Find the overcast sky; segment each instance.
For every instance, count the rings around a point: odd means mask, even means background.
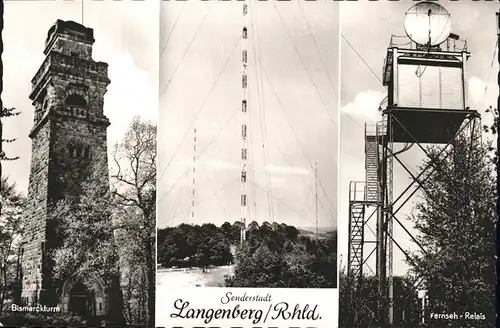
[[[104,112],[111,122],[108,132],[108,147],[119,141],[127,129],[133,117],[138,115],[147,120],[157,121],[158,91],[158,2],[154,0],[142,1],[109,1],[101,2],[84,0],[83,25],[94,29],[94,37],[93,56],[96,61],[102,61],[109,64],[108,72],[111,83],[105,96]],[[15,181],[22,192],[27,192],[31,157],[31,141],[28,136],[33,124],[34,109],[28,96],[31,90],[31,80],[44,60],[43,52],[48,30],[58,20],[72,20],[82,24],[82,2],[57,0],[55,1],[6,1],[5,5],[3,38],[4,50],[2,57],[4,70],[3,76],[4,88],[2,95],[4,106],[16,108],[23,112],[20,116],[5,120],[4,131],[4,138],[18,138],[17,142],[5,146],[6,155],[21,157],[16,162],[3,162],[3,173],[9,176],[11,181]]]
[[[382,78],[383,61],[392,35],[405,35],[404,26],[404,14],[415,2],[409,1],[374,2],[360,1],[341,3],[341,33],[361,56],[359,57],[344,39],[341,43],[341,154],[339,196],[339,251],[342,256],[342,265],[346,265],[347,253],[348,196],[349,180],[364,180],[364,122],[375,123],[379,118],[377,109],[381,101],[386,95],[386,90],[376,77]],[[468,62],[467,81],[469,89],[469,106],[482,112],[490,105],[496,106],[497,89],[496,80],[498,66],[496,57],[491,67],[496,41],[496,22],[495,13],[499,7],[497,2],[439,1],[451,13],[452,31],[467,40],[468,47],[471,57]],[[401,192],[410,182],[408,174],[395,161],[394,168],[394,200]],[[399,156],[413,171],[417,172],[416,166],[421,163],[424,154],[419,150],[415,149]],[[404,231],[394,223],[394,234],[396,241],[406,249],[416,249]],[[401,252],[394,245],[394,274],[402,274],[406,269]],[[411,223],[403,219],[412,206],[411,202],[396,216],[409,227]],[[374,255],[369,265],[375,270]],[[483,122],[488,122],[487,118],[483,115]]]
[[[261,2],[251,1],[249,5],[250,18],[253,22],[254,30],[249,26],[248,63],[250,135],[248,192],[250,215],[249,220],[282,222],[301,227],[315,227],[314,177],[313,162],[318,161],[319,226],[324,227],[336,226],[338,128],[338,55],[339,35],[338,4],[334,2]],[[219,225],[226,221],[234,222],[240,219],[240,166],[242,113],[238,110],[241,103],[241,49],[238,45],[242,29],[242,2],[205,1],[161,2],[160,50],[164,48],[160,61],[159,172],[159,200],[158,227],[173,226],[183,223],[197,223],[212,222]],[[193,127],[197,130],[197,151],[195,195],[195,220],[191,219],[193,148],[194,144]],[[197,120],[192,119],[199,112]]]

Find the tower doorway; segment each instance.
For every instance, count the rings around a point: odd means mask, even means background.
[[[83,283],[79,282],[73,286],[70,293],[69,306],[69,312],[80,315],[85,316],[92,313],[89,306],[91,302],[90,294],[86,286]]]
[[[102,282],[100,279],[87,277],[86,283],[80,277],[72,276],[64,283],[61,298],[62,308],[64,312],[68,312],[88,318],[90,317],[106,315],[107,312],[106,307],[106,298]]]

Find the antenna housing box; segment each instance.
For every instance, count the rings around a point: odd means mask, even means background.
[[[463,121],[472,111],[467,110],[466,62],[470,55],[467,51],[465,42],[457,48],[457,40],[448,38],[445,43],[435,46],[425,46],[409,41],[402,42],[393,36],[388,48],[383,70],[383,84],[388,87],[388,99],[386,112],[390,111],[394,119],[388,132],[392,130],[393,142],[426,143],[448,143],[456,134]]]

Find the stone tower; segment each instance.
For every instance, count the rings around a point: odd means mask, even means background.
[[[108,64],[92,60],[93,30],[75,22],[58,20],[50,29],[46,40],[44,53],[46,57],[32,80],[32,91],[29,96],[35,109],[34,126],[30,133],[32,141],[32,154],[27,207],[25,215],[25,225],[26,231],[22,253],[22,303],[29,305],[42,304],[52,306],[61,306],[63,311],[81,312],[91,304],[93,315],[105,315],[108,309],[105,283],[97,278],[92,293],[92,300],[87,299],[85,288],[75,279],[69,279],[61,284],[53,281],[49,253],[57,244],[59,239],[48,219],[51,205],[68,196],[77,195],[83,178],[82,172],[90,164],[92,157],[98,153],[106,159],[107,149],[107,128],[111,122],[103,114],[103,99],[110,81],[107,74]],[[71,303],[72,292],[81,295]],[[102,179],[108,180],[107,173]]]

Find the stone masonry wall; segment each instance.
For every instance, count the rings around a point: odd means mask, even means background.
[[[22,294],[22,298],[37,299],[40,297],[39,293],[42,283],[42,257],[46,231],[47,208],[49,165],[50,131],[50,125],[46,124],[39,131],[32,141],[32,149],[31,172],[30,176],[27,203],[24,220],[25,226],[25,231],[23,253],[23,278],[22,283],[23,287]]]

